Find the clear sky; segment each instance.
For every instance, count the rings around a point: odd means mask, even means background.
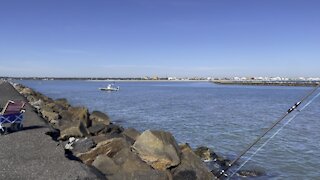
[[[320,77],[320,0],[18,0],[0,0],[0,76],[40,76],[113,77],[140,76],[249,76],[287,76],[291,77],[306,76]]]

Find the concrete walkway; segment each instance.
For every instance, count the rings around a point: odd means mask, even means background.
[[[42,119],[33,111],[29,103],[26,107],[26,112],[24,118],[24,129],[18,132],[0,136],[0,179],[55,179],[59,180],[68,179],[105,179],[97,171],[79,162],[70,160],[66,158],[65,159],[63,147],[51,139],[51,137],[45,134],[50,129]],[[8,100],[25,100],[9,83],[0,81],[0,107],[3,107]]]

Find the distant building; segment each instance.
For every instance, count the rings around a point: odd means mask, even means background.
[[[283,79],[280,77],[273,77],[269,79],[272,81],[281,81]]]
[[[234,77],[233,79],[237,81],[241,80],[241,78],[239,77]]]
[[[320,81],[320,78],[307,78],[308,81]]]

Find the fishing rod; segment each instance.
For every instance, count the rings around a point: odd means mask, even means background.
[[[270,127],[266,130],[253,142],[237,156],[237,157],[221,170],[218,176],[219,179],[221,176],[228,177],[228,175],[226,172],[245,154],[256,144],[270,131],[278,124],[283,120],[292,112],[297,109],[297,107],[307,99],[320,87],[320,83],[318,83],[315,88],[311,91],[299,101],[297,102],[284,113],[278,120],[273,123],[271,127]]]

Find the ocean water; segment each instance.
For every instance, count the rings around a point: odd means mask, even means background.
[[[230,159],[234,158],[295,103],[308,93],[313,88],[307,87],[285,87],[263,86],[231,86],[217,85],[207,82],[116,82],[121,89],[117,92],[108,92],[98,91],[99,87],[107,86],[108,82],[94,81],[26,81],[18,81],[52,98],[67,98],[73,106],[87,106],[90,111],[97,110],[107,113],[111,117],[112,121],[125,127],[132,127],[142,131],[149,129],[165,130],[171,132],[179,143],[188,143],[194,148],[198,146],[206,146],[211,148],[217,153]],[[257,169],[267,175],[255,179],[320,179],[320,97],[302,111],[291,122],[245,165],[242,169]],[[252,150],[238,162],[244,162],[253,152]],[[266,139],[265,137],[253,150],[257,149]],[[271,136],[277,128],[267,136]]]

